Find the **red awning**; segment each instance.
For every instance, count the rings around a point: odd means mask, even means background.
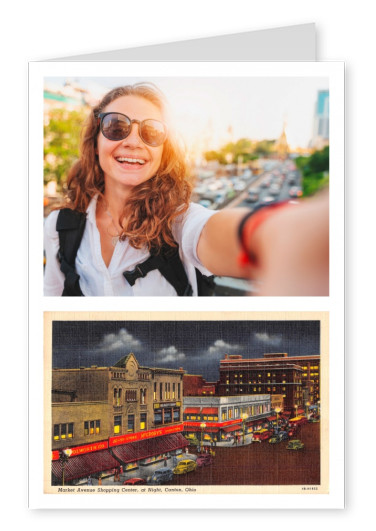
[[[217,427],[206,427],[204,431],[204,433],[217,433],[219,430],[219,428]]]
[[[304,409],[298,409],[297,412],[298,415],[300,415],[305,413]]]
[[[201,414],[210,415],[214,415],[218,416],[218,408],[203,408],[201,412]]]
[[[199,414],[200,412],[200,408],[195,408],[191,407],[193,408],[187,408],[184,410],[184,414]]]
[[[275,416],[270,416],[272,417],[267,417],[267,419],[269,422],[272,421],[276,420],[278,418]]]
[[[118,459],[125,464],[133,462],[150,457],[159,455],[178,449],[184,448],[188,445],[188,441],[180,433],[152,438],[137,442],[113,447],[111,450],[116,459]]]
[[[231,425],[233,426],[228,426],[223,428],[222,427],[223,431],[228,432],[235,431],[243,428],[242,427],[241,425]]]
[[[93,452],[69,458],[65,466],[64,477],[66,481],[86,477],[93,474],[119,467],[120,463],[110,454],[108,450],[101,451]],[[59,460],[52,461],[52,473],[58,481],[60,483],[62,483],[62,466]]]

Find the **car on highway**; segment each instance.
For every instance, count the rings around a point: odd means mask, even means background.
[[[209,454],[201,454],[197,456],[196,462],[198,467],[200,467],[210,465],[213,463],[213,457]]]
[[[293,439],[295,440],[290,440],[286,448],[290,450],[299,450],[304,448],[304,443],[297,439]]]
[[[173,473],[176,474],[185,474],[189,472],[195,471],[197,467],[197,463],[194,460],[188,459],[179,462],[178,465],[174,468]]]
[[[257,202],[259,199],[259,192],[255,190],[250,190],[247,195],[246,200],[248,202]]]
[[[136,478],[131,478],[124,481],[123,484],[124,485],[143,485],[147,483],[147,482],[144,478],[134,477]]]
[[[301,197],[303,194],[302,190],[298,187],[296,186],[292,186],[289,191],[289,193],[290,197],[294,198]]]
[[[157,485],[166,483],[172,480],[174,472],[171,468],[164,467],[154,471],[154,473],[148,479],[148,483],[153,485]]]
[[[198,203],[206,208],[210,208],[211,207],[213,203],[208,199],[200,199],[198,202]]]
[[[267,205],[265,204],[270,204],[276,201],[276,199],[275,197],[271,195],[264,196],[261,202],[262,204]]]

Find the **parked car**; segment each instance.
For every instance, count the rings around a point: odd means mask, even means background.
[[[273,434],[272,430],[262,429],[254,432],[253,433],[253,441],[260,441],[269,439]]]
[[[190,459],[186,459],[179,462],[177,466],[174,468],[173,473],[176,474],[184,474],[193,471],[195,471],[197,467],[197,463],[195,461]]]
[[[287,432],[283,431],[280,431],[280,432],[274,435],[269,439],[269,443],[273,443],[272,444],[281,442],[288,439],[288,435]]]
[[[148,479],[148,483],[151,484],[155,484],[157,485],[169,482],[173,479],[173,471],[171,468],[163,467],[163,468],[155,470],[151,477]]]
[[[137,477],[135,478],[131,478],[123,482],[123,485],[143,485],[147,483],[147,481],[146,480],[142,478]]]
[[[296,450],[303,449],[304,447],[304,443],[297,439],[293,440],[290,440],[286,448],[292,450]]]
[[[213,463],[213,457],[209,454],[201,454],[197,456],[196,462],[198,467],[210,465]]]

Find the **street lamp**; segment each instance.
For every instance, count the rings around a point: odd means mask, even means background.
[[[278,417],[279,413],[281,412],[281,408],[277,407],[276,407],[274,411],[275,411],[276,415],[276,423],[277,433],[279,432]]]
[[[245,432],[246,420],[248,417],[247,413],[243,413],[242,415],[243,431],[243,446],[245,443]]]
[[[64,486],[65,482],[65,467],[68,461],[71,454],[72,454],[72,450],[70,449],[64,449],[60,451],[59,461],[60,461],[62,468],[62,486]]]
[[[201,453],[203,450],[203,437],[204,429],[206,428],[206,424],[205,423],[201,423],[200,425],[201,431]]]

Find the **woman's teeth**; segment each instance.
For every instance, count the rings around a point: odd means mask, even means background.
[[[133,164],[141,164],[141,165],[145,164],[146,161],[142,159],[131,158],[125,157],[118,157],[115,159],[119,162],[125,162]]]

